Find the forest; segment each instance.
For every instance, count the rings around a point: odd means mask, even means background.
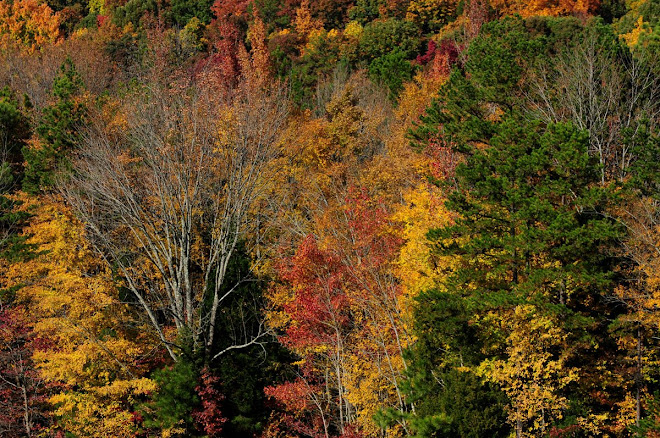
[[[18,437],[493,438],[660,437],[660,0],[0,0],[0,437]]]

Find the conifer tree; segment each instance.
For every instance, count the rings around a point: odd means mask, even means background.
[[[410,350],[409,397],[417,412],[408,419],[412,430],[420,436],[490,436],[548,434],[554,426],[586,425],[599,408],[588,396],[597,369],[603,365],[597,346],[607,345],[607,318],[616,312],[604,299],[613,289],[611,249],[621,231],[604,212],[614,199],[614,191],[599,182],[598,165],[588,153],[589,136],[569,123],[548,124],[527,116],[525,94],[531,68],[549,57],[556,43],[569,37],[565,30],[575,24],[569,20],[551,20],[535,24],[514,17],[486,25],[478,38],[471,44],[463,70],[455,70],[411,136],[414,145],[422,148],[439,139],[451,146],[460,163],[446,181],[437,181],[448,194],[447,208],[457,217],[455,224],[431,230],[428,235],[436,257],[450,257],[456,262],[435,288],[420,295],[415,313],[417,344]],[[575,400],[586,400],[579,409]],[[545,30],[541,35],[531,25]],[[507,420],[511,429],[501,427]]]
[[[28,193],[36,193],[42,190],[46,190],[53,185],[56,171],[67,163],[67,154],[74,149],[78,138],[77,130],[83,122],[85,117],[85,106],[81,98],[83,87],[83,82],[71,59],[67,58],[60,68],[60,73],[53,82],[52,92],[54,103],[43,110],[42,118],[36,129],[40,142],[23,148],[23,153],[27,162],[23,187]]]

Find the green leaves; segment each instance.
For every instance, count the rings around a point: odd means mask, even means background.
[[[600,183],[599,163],[589,154],[589,134],[570,123],[550,123],[534,118],[525,105],[530,69],[548,59],[558,41],[566,38],[565,27],[550,19],[543,23],[514,17],[487,24],[470,46],[462,71],[455,69],[418,126],[408,134],[418,151],[436,143],[449,144],[460,158],[454,174],[439,183],[447,192],[447,208],[455,214],[455,223],[428,231],[436,257],[453,259],[455,264],[435,290],[420,295],[415,312],[417,343],[411,350],[409,399],[415,402],[416,413],[409,421],[421,436],[468,436],[458,430],[470,422],[456,415],[454,393],[462,394],[459,400],[474,400],[472,420],[479,417],[485,406],[499,406],[486,419],[499,418],[499,423],[471,425],[484,436],[507,436],[506,419],[518,434],[542,432],[570,406],[567,400],[586,397],[579,387],[586,385],[570,372],[570,361],[581,362],[585,376],[597,369],[593,348],[605,341],[601,315],[612,312],[601,297],[613,289],[611,250],[621,235],[622,229],[605,213],[618,199],[614,188]],[[535,327],[544,337],[535,336],[530,329],[544,320],[549,327]],[[446,425],[435,424],[433,418],[440,414],[446,415]],[[545,374],[537,372],[546,366],[556,370]]]
[[[458,265],[441,286],[447,292],[422,294],[415,315],[419,340],[413,351],[413,394],[427,404],[428,386],[438,385],[427,377],[415,388],[415,381],[428,372],[443,373],[463,371],[467,376],[482,375],[486,380],[501,384],[511,398],[507,409],[509,420],[523,428],[534,428],[539,414],[533,409],[563,397],[556,393],[567,378],[567,369],[543,381],[545,395],[515,392],[529,382],[512,382],[516,374],[509,370],[533,350],[534,360],[551,363],[555,354],[564,359],[580,353],[585,347],[583,333],[593,330],[599,305],[597,296],[611,288],[608,255],[602,249],[612,245],[619,234],[617,226],[603,214],[603,203],[614,196],[610,188],[598,185],[598,168],[587,152],[588,140],[587,134],[568,124],[547,125],[512,115],[493,125],[493,133],[488,146],[478,148],[464,147],[471,152],[456,169],[455,188],[449,195],[447,207],[459,217],[453,225],[429,231],[438,256],[456,257]],[[536,344],[530,339],[530,351],[511,349],[510,339],[518,339],[516,345],[533,334],[515,332],[526,324],[510,325],[511,315],[523,307],[534,310],[528,321],[562,321],[562,326],[553,328],[559,337],[549,344]],[[439,388],[435,407],[427,413],[447,412],[451,388],[446,384]],[[465,397],[483,400],[485,387],[472,386]],[[488,365],[493,359],[498,365],[494,368]]]
[[[200,401],[195,389],[198,383],[198,375],[194,364],[184,360],[180,360],[170,367],[155,371],[152,377],[158,385],[159,390],[153,397],[153,401],[145,407],[145,426],[165,429],[180,428],[187,430],[193,427],[192,411],[199,405]]]
[[[37,144],[22,148],[27,164],[22,188],[29,193],[35,194],[42,190],[48,190],[54,183],[55,171],[67,164],[67,154],[75,148],[78,137],[78,130],[85,118],[85,106],[81,98],[83,86],[82,80],[71,59],[67,58],[60,68],[60,75],[53,81],[52,94],[55,102],[43,110],[42,118],[36,130],[41,141]]]
[[[365,27],[359,45],[360,53],[369,60],[375,59],[386,54],[391,53],[396,50],[400,51],[406,59],[410,59],[416,55],[421,46],[421,42],[419,31],[413,23],[402,21],[395,19],[390,19],[386,21],[374,21]]]
[[[389,96],[391,100],[395,102],[399,94],[403,89],[404,83],[411,80],[414,70],[412,64],[406,59],[405,54],[396,48],[395,50],[387,54],[377,58],[372,61],[369,66],[369,74],[372,79],[385,85],[389,90]]]

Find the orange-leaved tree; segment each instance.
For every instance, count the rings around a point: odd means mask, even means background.
[[[37,0],[22,0],[10,1],[2,0],[0,4],[0,46],[14,42],[24,47],[27,51],[32,52],[36,51],[44,44],[55,42],[62,38],[60,27],[62,20],[59,14],[54,12],[47,3]]]

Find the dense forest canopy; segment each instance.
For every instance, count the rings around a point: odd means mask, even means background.
[[[0,437],[251,437],[274,438],[533,437],[660,437],[660,1],[654,0],[0,0]]]

